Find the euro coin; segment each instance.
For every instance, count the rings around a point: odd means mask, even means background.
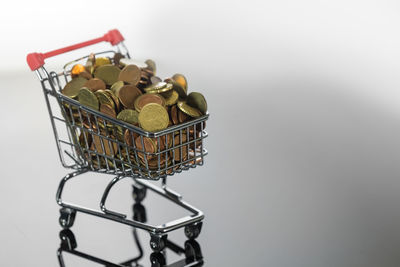
[[[108,156],[114,156],[116,153],[118,149],[118,147],[117,143],[107,139],[108,138],[102,137],[104,136],[93,135],[93,137],[92,150],[96,151],[99,154],[104,154]]]
[[[137,111],[136,110],[128,109],[124,109],[126,110],[122,110],[117,116],[117,120],[118,119],[131,124],[134,125],[138,125],[138,115],[139,115]]]
[[[68,82],[62,90],[61,93],[71,98],[75,98],[77,97],[80,90],[83,87],[87,80],[84,78],[79,76],[72,79],[72,80]]]
[[[156,64],[153,60],[149,59],[148,59],[144,62],[147,64],[149,70],[150,69],[155,75],[156,71]]]
[[[125,82],[129,84],[134,85],[136,86],[139,82],[141,78],[141,71],[139,67],[135,65],[126,65],[121,71],[119,75],[118,80]]]
[[[142,108],[146,105],[150,103],[154,103],[159,104],[163,106],[165,106],[165,99],[161,96],[157,94],[144,94],[137,97],[137,98],[134,104],[135,110],[138,110],[136,111],[140,112]]]
[[[174,160],[179,162],[186,161],[188,156],[188,144],[184,145],[187,141],[187,139],[186,134],[182,134],[182,136],[179,134],[177,134],[174,138],[174,143],[173,141],[174,146],[182,145],[179,147],[178,147],[171,151],[171,155],[174,159]]]
[[[171,106],[177,103],[179,96],[179,95],[174,89],[171,94],[169,95],[171,96],[165,97],[165,103],[167,106]]]
[[[112,86],[117,80],[118,82],[118,77],[121,71],[117,66],[109,64],[110,65],[104,65],[100,66],[95,70],[94,75],[95,78],[98,78],[104,81],[106,85]]]
[[[90,90],[89,89],[84,87],[85,88],[80,89],[80,90],[78,94],[78,101],[83,105],[87,107],[91,108],[95,110],[99,110],[99,102],[95,94]]]
[[[113,118],[116,118],[116,113],[114,108],[107,104],[101,104],[100,107],[100,111],[105,114]]]
[[[140,127],[142,127],[145,131],[154,132],[162,130],[168,127],[169,119],[168,113],[167,112],[165,108],[161,105],[153,103],[149,103],[142,108],[138,118]]]
[[[187,95],[187,91],[183,88],[183,86],[176,81],[171,78],[168,78],[164,80],[164,81],[172,85],[172,89],[177,92],[179,96],[181,99],[185,99]]]
[[[124,86],[124,82],[122,81],[118,81],[116,82],[112,85],[110,89],[111,89],[111,90],[116,96],[118,95],[118,91]]]
[[[77,64],[73,66],[71,70],[71,77],[75,77],[79,75],[81,73],[85,71],[85,67],[81,64]]]
[[[158,82],[158,83],[150,85],[150,86],[145,88],[144,90],[148,93],[163,93],[172,90],[172,85],[164,82]]]
[[[142,92],[136,87],[132,85],[125,85],[119,90],[118,95],[117,95],[122,105],[127,108],[134,109],[134,105],[136,98],[142,94]]]
[[[184,101],[178,101],[177,105],[179,109],[180,110],[187,115],[191,117],[192,117],[196,118],[201,116],[202,114],[198,109],[190,106]]]
[[[98,67],[104,65],[111,64],[111,60],[109,58],[105,57],[99,57],[95,59],[95,67]]]
[[[172,77],[173,81],[174,80],[182,86],[186,93],[187,93],[188,85],[187,81],[184,75],[180,74],[174,74]]]
[[[123,57],[124,58],[126,57],[122,54],[118,52],[116,53],[115,53],[113,58],[113,62],[115,65],[120,66],[120,61]]]
[[[110,106],[114,109],[115,109],[115,104],[113,100],[109,94],[104,91],[106,90],[99,90],[95,92],[95,94],[99,101],[100,105],[102,104],[106,104]]]
[[[86,87],[90,89],[91,91],[96,92],[98,90],[105,90],[106,88],[106,84],[101,79],[95,78],[93,78],[89,80],[84,84],[84,87]]]
[[[171,108],[170,112],[171,116],[171,119],[174,125],[175,125],[179,124],[178,115],[178,110],[176,105],[173,105]]]
[[[207,103],[205,98],[201,93],[195,92],[191,92],[187,97],[186,101],[189,106],[196,108],[199,110],[200,110],[203,115],[206,114],[207,110]]]

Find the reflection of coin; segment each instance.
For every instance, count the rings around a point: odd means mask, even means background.
[[[195,92],[191,92],[188,96],[186,100],[187,104],[192,107],[196,108],[201,111],[202,115],[206,114],[207,110],[207,103],[205,98],[201,93]]]
[[[93,78],[89,80],[84,84],[84,87],[86,87],[90,89],[90,90],[94,92],[98,90],[105,90],[106,88],[106,84],[101,80],[97,78]]]
[[[124,110],[123,110],[118,114],[117,119],[121,120],[128,123],[135,125],[138,125],[138,112],[135,110],[130,109],[126,109]]]
[[[87,81],[85,78],[81,77],[77,76],[79,77],[74,78],[69,82],[67,83],[61,92],[65,95],[71,98],[76,98],[80,90],[86,82]]]
[[[146,131],[148,131],[153,132],[162,130],[168,127],[169,119],[168,113],[164,107],[158,104],[152,103],[145,105],[141,110],[138,117],[140,126]]]
[[[118,81],[118,77],[120,73],[120,69],[116,66],[109,64],[111,65],[104,65],[100,66],[95,70],[94,75],[95,77],[100,79],[104,81],[106,84],[107,85],[111,86],[113,84],[117,81]]]
[[[192,117],[196,118],[201,116],[202,114],[199,110],[195,108],[190,106],[184,101],[178,101],[178,103],[177,105],[180,110],[191,117]]]
[[[141,76],[141,71],[139,67],[135,65],[126,65],[121,71],[119,75],[118,80],[122,81],[135,86],[139,83]]]
[[[161,96],[157,94],[143,94],[136,98],[134,105],[135,108],[139,113],[143,107],[147,104],[151,103],[155,103],[165,106],[165,99]]]
[[[140,90],[136,87],[132,85],[125,85],[120,89],[118,93],[118,97],[122,105],[127,108],[134,109],[134,103],[137,97],[141,95],[142,94]]]
[[[78,97],[78,101],[83,105],[87,107],[91,108],[95,110],[99,110],[99,102],[96,96],[92,91],[87,88],[83,87],[79,92]]]

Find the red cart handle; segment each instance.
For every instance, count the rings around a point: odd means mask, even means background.
[[[45,64],[44,60],[51,57],[68,52],[74,50],[88,46],[104,41],[110,42],[113,46],[118,44],[124,40],[123,36],[121,34],[116,28],[107,32],[104,36],[87,41],[55,50],[45,53],[38,53],[34,52],[27,55],[27,62],[31,70],[36,70],[41,67]]]

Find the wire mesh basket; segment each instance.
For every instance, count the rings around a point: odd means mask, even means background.
[[[71,69],[74,64],[84,63],[88,56],[84,56],[65,65],[61,72],[48,71],[42,66],[36,70],[42,85],[61,161],[64,167],[68,168],[79,169],[87,168],[91,171],[146,179],[157,180],[204,164],[204,157],[207,153],[203,140],[208,136],[205,130],[205,123],[210,114],[207,114],[178,125],[171,126],[161,131],[155,132],[147,132],[140,128],[109,116],[85,106],[61,93],[66,83],[71,80]],[[121,53],[130,58],[129,54],[122,42],[116,46],[117,50],[103,51],[95,55],[107,56],[112,59],[116,52]]]

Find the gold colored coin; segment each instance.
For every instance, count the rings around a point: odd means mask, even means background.
[[[141,78],[141,71],[139,67],[135,65],[126,65],[121,71],[119,75],[118,80],[122,81],[135,86],[138,84]]]
[[[96,92],[98,90],[105,90],[106,88],[106,84],[101,80],[97,78],[93,78],[89,80],[84,84],[84,87],[86,87],[90,89],[91,91]]]
[[[104,65],[97,67],[94,73],[94,77],[98,78],[104,81],[106,85],[112,86],[111,85],[118,81],[118,77],[121,71],[117,66],[109,64],[110,65]]]
[[[97,90],[95,93],[95,94],[99,101],[100,105],[102,104],[106,104],[110,106],[114,109],[115,109],[115,104],[113,100],[109,94],[104,90]]]
[[[111,90],[116,96],[118,95],[118,91],[124,86],[124,82],[122,81],[118,81],[116,82],[112,85],[110,89],[111,89]]]
[[[115,109],[117,113],[121,110],[121,105],[119,100],[117,96],[110,90],[106,89],[107,90],[104,90],[106,94],[108,94],[111,98],[113,100]]]
[[[172,90],[172,92],[170,96],[169,97],[165,97],[165,103],[167,106],[171,106],[177,103],[179,96],[179,94],[174,90]]]
[[[191,92],[187,97],[186,101],[189,106],[196,108],[199,110],[200,110],[203,115],[206,114],[207,110],[207,103],[205,98],[201,93],[197,92]]]
[[[114,156],[116,153],[118,149],[118,147],[117,143],[109,140],[107,138],[96,135],[93,135],[93,137],[92,150],[93,150],[100,154],[105,154],[108,156]],[[104,150],[103,148],[104,146]]]
[[[166,92],[172,90],[172,85],[164,82],[158,82],[158,83],[150,85],[150,86],[145,88],[144,90],[148,93],[156,93],[158,94]]]
[[[95,60],[96,62],[95,54],[91,53],[88,58],[86,63],[85,66],[86,71],[90,73],[91,74],[93,74],[95,69]]]
[[[200,117],[202,114],[198,109],[190,106],[184,101],[178,101],[177,105],[180,110],[187,115],[188,115],[195,118]]]
[[[111,106],[107,104],[101,104],[100,107],[100,111],[105,114],[113,118],[116,118],[116,114],[115,109]]]
[[[95,94],[90,90],[89,89],[84,87],[85,88],[80,89],[80,90],[78,94],[78,101],[83,105],[87,107],[91,108],[95,110],[99,110],[99,102]]]
[[[135,110],[130,109],[127,109],[123,110],[118,114],[117,119],[118,119],[131,124],[134,125],[138,125],[138,117],[139,113]]]
[[[134,105],[136,111],[140,112],[143,107],[147,104],[152,103],[156,103],[161,105],[163,106],[167,105],[165,103],[165,99],[161,96],[157,94],[143,94],[136,98]]]
[[[168,127],[169,119],[169,118],[168,114],[165,108],[161,105],[153,103],[149,103],[142,108],[138,118],[140,126],[146,131],[148,131],[153,132],[162,130]]]
[[[187,141],[187,139],[186,134],[182,134],[182,136],[180,136],[180,134],[177,134],[174,138],[174,143],[173,141],[174,146],[181,145],[183,145],[183,146],[177,148],[173,150],[174,152],[171,151],[171,156],[174,157],[174,160],[179,162],[187,160],[188,156],[188,145],[184,145]]]
[[[81,64],[77,64],[73,66],[71,70],[71,77],[75,77],[79,75],[81,73],[85,71],[85,67]]]
[[[111,60],[109,58],[105,57],[99,57],[95,59],[95,66],[98,67],[104,65],[111,64]]]
[[[172,89],[178,93],[180,98],[183,99],[185,99],[187,95],[187,91],[183,88],[181,84],[178,83],[178,82],[171,78],[168,78],[164,80],[164,81],[172,85]]]
[[[182,86],[185,91],[185,93],[187,93],[188,85],[186,77],[184,75],[180,74],[177,73],[172,76],[173,81],[174,80]]]
[[[74,78],[69,82],[68,82],[62,90],[61,93],[71,98],[76,98],[78,95],[81,88],[83,87],[87,80],[84,78],[79,76]]]
[[[178,119],[179,123],[183,123],[189,120],[190,117],[186,114],[180,110],[178,108]]]
[[[118,95],[117,95],[122,105],[127,108],[134,109],[134,105],[136,98],[142,94],[140,90],[136,87],[132,85],[125,85],[118,91]]]

